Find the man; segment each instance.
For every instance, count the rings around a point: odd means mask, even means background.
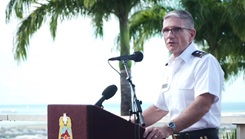
[[[148,108],[142,113],[145,121],[146,129],[143,136],[148,139],[159,139],[166,138],[172,135],[173,139],[218,139],[218,129],[220,125],[221,115],[221,94],[223,87],[224,73],[215,57],[202,51],[197,50],[193,41],[197,32],[194,28],[194,22],[191,14],[183,10],[175,10],[166,14],[164,18],[162,31],[167,49],[171,52],[171,56],[165,66],[166,70],[164,73],[164,79],[161,91],[159,95],[156,103]],[[168,124],[161,127],[150,126],[152,125],[167,115],[169,113],[171,120]]]

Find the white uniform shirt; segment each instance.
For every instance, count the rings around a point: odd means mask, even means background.
[[[162,88],[157,101],[155,105],[159,108],[169,112],[171,119],[175,119],[177,117],[194,101],[196,97],[202,94],[207,92],[216,96],[213,104],[209,112],[204,115],[200,120],[188,128],[182,131],[189,131],[201,129],[206,128],[215,128],[220,126],[221,114],[221,94],[223,87],[224,73],[215,57],[214,58],[211,54],[207,54],[202,57],[193,56],[192,53],[197,50],[195,47],[194,42],[182,52],[182,54],[174,59],[172,55],[166,65],[166,70],[164,73],[164,79],[163,83]]]

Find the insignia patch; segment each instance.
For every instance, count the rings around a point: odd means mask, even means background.
[[[202,51],[197,50],[193,52],[192,55],[196,57],[202,58],[204,55],[209,54],[203,51]]]

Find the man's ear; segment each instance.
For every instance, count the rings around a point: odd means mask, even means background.
[[[190,41],[191,43],[194,39],[196,35],[196,30],[194,29],[193,28],[190,32]]]

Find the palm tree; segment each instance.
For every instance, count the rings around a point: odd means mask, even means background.
[[[227,1],[221,0],[213,0],[197,1],[181,0],[184,8],[188,10],[194,16],[197,33],[196,38],[196,42],[202,44],[204,49],[209,52],[213,54],[219,61],[222,67],[225,72],[225,76],[226,80],[234,78],[238,76],[243,72],[244,74],[245,62],[245,56],[244,58],[245,50],[245,29],[243,23],[245,20],[245,4],[244,0]]]
[[[130,40],[134,40],[134,44],[133,50],[143,50],[143,46],[144,40],[149,38],[158,32],[160,32],[161,27],[162,17],[164,14],[164,9],[154,6],[159,0],[49,0],[45,1],[37,0],[10,0],[6,10],[6,19],[8,23],[13,15],[22,20],[14,37],[14,56],[17,61],[20,62],[27,59],[27,51],[29,46],[31,36],[39,29],[41,28],[44,23],[49,22],[50,31],[53,38],[55,40],[58,21],[70,20],[76,17],[88,17],[92,18],[95,31],[96,37],[103,37],[103,22],[108,20],[113,15],[118,18],[120,31],[118,38],[119,50],[121,55],[128,55],[130,52]],[[123,77],[126,77],[126,73],[124,68],[120,62],[121,84],[121,115],[128,115],[131,108],[131,89],[129,85]],[[137,40],[135,36],[141,35],[143,39]],[[129,61],[129,72],[130,73],[131,64]],[[150,31],[146,31],[145,28],[149,28]],[[152,26],[157,23],[158,26]]]

